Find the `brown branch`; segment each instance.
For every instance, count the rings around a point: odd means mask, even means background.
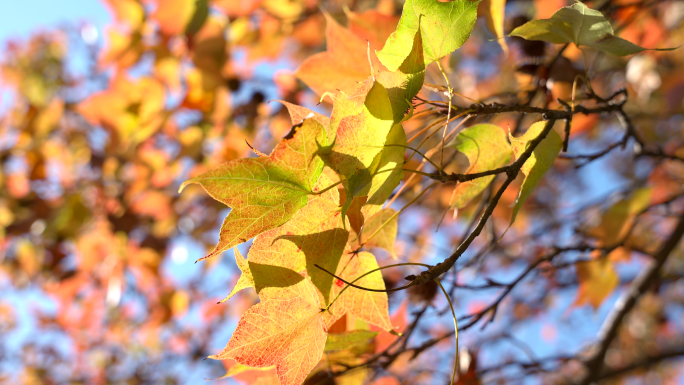
[[[597,381],[625,374],[638,369],[645,368],[655,365],[663,361],[684,356],[684,348],[680,347],[680,348],[667,351],[657,355],[648,356],[633,362],[628,365],[621,367],[621,368],[605,371],[598,376]]]
[[[594,381],[600,377],[603,366],[605,355],[610,345],[617,335],[618,330],[622,323],[625,317],[635,305],[637,301],[646,291],[659,275],[660,269],[663,265],[672,251],[677,245],[684,234],[684,214],[682,214],[676,227],[668,239],[662,245],[655,255],[654,262],[646,269],[641,272],[633,282],[629,289],[618,301],[610,314],[609,314],[600,331],[598,341],[595,345],[596,352],[583,363],[587,369],[585,376],[579,382],[579,384],[587,385]]]
[[[555,120],[551,119],[546,124],[541,133],[534,139],[530,141],[527,148],[515,162],[506,168],[507,178],[489,203],[475,228],[461,245],[460,245],[452,255],[442,262],[424,271],[418,276],[409,275],[406,279],[412,281],[410,285],[419,285],[435,279],[450,269],[459,258],[481,232],[485,224],[493,212],[505,190],[517,176],[524,163],[529,159],[535,149],[548,134],[552,130]]]

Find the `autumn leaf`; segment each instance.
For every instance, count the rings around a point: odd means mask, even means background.
[[[591,304],[594,309],[598,309],[601,304],[612,292],[616,288],[619,283],[619,279],[609,258],[599,258],[585,262],[577,262],[576,267],[579,284],[576,299],[574,303],[576,305]]]
[[[396,31],[390,35],[383,49],[377,53],[379,60],[391,71],[397,70],[411,53],[416,34],[420,31],[423,47],[424,64],[427,65],[447,55],[457,49],[467,40],[471,33],[476,20],[478,1],[464,0],[459,0],[448,2],[440,2],[436,0],[407,0],[404,5],[403,12]]]
[[[504,53],[508,54],[508,47],[504,38],[504,23],[506,0],[482,0],[478,6],[478,16],[483,16],[486,21],[488,29],[494,34]]]
[[[337,320],[348,312],[360,319],[388,331],[393,330],[389,316],[387,293],[367,291],[351,287],[343,290],[346,285],[341,280],[336,280],[330,296],[333,300],[341,293],[324,316],[326,325],[330,326]],[[357,254],[345,253],[341,258],[336,275],[350,282],[370,271],[377,269],[378,265],[375,256],[368,252],[361,252]],[[386,288],[380,271],[376,271],[355,282],[358,286],[381,290]]]
[[[349,30],[364,41],[369,41],[372,50],[377,50],[382,49],[387,39],[396,28],[399,18],[382,13],[376,10],[368,10],[361,13],[349,11],[345,11],[348,19],[349,26]]]
[[[359,83],[372,75],[368,54],[368,43],[337,23],[333,18],[326,14],[327,25],[326,30],[327,51],[319,53],[308,58],[300,65],[295,74],[299,78],[317,93],[321,95],[327,92],[339,92],[352,93],[359,87]],[[371,52],[371,59],[375,70],[384,69],[373,52]]]
[[[574,43],[577,47],[586,46],[608,53],[619,56],[625,56],[649,50],[616,36],[609,22],[600,11],[594,10],[579,1],[570,6],[562,8],[554,13],[550,19],[532,20],[512,31],[510,36],[516,36],[531,40],[544,41],[557,44]],[[669,51],[677,48],[665,48],[663,49],[652,49],[659,51]]]
[[[397,259],[394,250],[394,243],[397,235],[398,227],[398,217],[397,213],[394,209],[388,208],[376,213],[365,222],[361,235],[361,242],[367,247],[378,247],[386,250],[390,252],[393,258]]]
[[[378,154],[382,152],[389,133],[394,124],[391,104],[387,91],[383,86],[370,77],[351,95],[347,95],[343,92],[328,95],[333,99],[333,109],[330,121],[329,136],[331,145],[319,148],[318,154],[328,166],[344,178],[344,184],[347,195],[347,201],[341,212],[345,216],[354,196],[367,196],[372,181],[371,168]]]
[[[403,120],[405,114],[413,107],[410,103],[416,97],[423,85],[425,73],[425,64],[423,54],[423,42],[421,34],[415,34],[411,51],[396,71],[391,72],[387,71],[382,71],[377,75],[377,79],[387,90],[393,110],[394,122],[399,123]]]
[[[326,116],[312,111],[305,107],[297,105],[281,100],[274,100],[274,101],[282,103],[287,109],[291,118],[292,125],[296,125],[301,124],[304,120],[309,118],[313,118],[319,122],[323,127],[328,127],[330,123],[330,119]]]
[[[511,221],[509,226],[512,225],[520,209],[532,193],[544,175],[552,166],[562,147],[562,141],[559,135],[552,128],[547,135],[537,146],[528,159],[523,165],[521,169],[525,177],[514,206]],[[516,160],[525,152],[528,142],[535,139],[543,130],[547,122],[542,121],[533,124],[523,136],[516,138],[509,134],[509,137]]]
[[[495,169],[506,165],[511,159],[513,153],[503,130],[498,126],[490,124],[480,124],[467,128],[460,132],[447,147],[453,147],[465,155],[468,159],[470,164],[467,173],[477,173]],[[475,197],[482,192],[496,176],[492,175],[458,184],[454,189],[449,207],[457,210],[463,208]]]
[[[213,198],[231,207],[231,212],[225,220],[220,231],[219,241],[215,249],[202,259],[210,258],[255,236],[285,223],[301,208],[306,204],[322,171],[322,162],[314,156],[318,144],[327,142],[324,128],[315,119],[307,119],[299,126],[294,126],[292,132],[279,143],[268,157],[240,159],[225,164],[209,172],[184,182],[181,188],[192,183],[200,184]]]
[[[333,281],[333,277],[313,266],[317,263],[330,271],[336,271],[349,235],[342,225],[338,206],[339,196],[337,189],[333,188],[323,194],[312,196],[304,207],[299,210],[286,224],[257,236],[252,245],[248,254],[251,268],[254,264],[276,266],[298,272],[307,271],[313,283],[320,291],[327,304]],[[326,186],[332,184],[327,177],[321,175],[318,189],[322,189]],[[264,285],[259,283],[260,274],[252,269],[258,292]]]
[[[246,288],[255,287],[254,280],[249,265],[248,261],[244,258],[236,247],[234,249],[234,254],[237,265],[241,272],[241,274],[235,286],[232,290],[230,294],[219,302],[224,302],[231,298],[240,291]]]
[[[262,368],[275,365],[278,377],[282,385],[297,385],[302,383],[321,358],[325,345],[327,333],[320,306],[318,294],[314,285],[306,278],[292,285],[284,282],[282,287],[271,289],[265,289],[259,294],[263,301],[244,312],[230,340],[222,352],[208,357],[217,360],[233,358],[240,364],[255,368]]]
[[[611,247],[616,245],[623,241],[634,222],[637,215],[648,207],[651,197],[651,188],[643,188],[637,190],[629,197],[621,200],[612,205],[604,214],[599,225],[591,230],[590,233],[599,239],[603,247]]]

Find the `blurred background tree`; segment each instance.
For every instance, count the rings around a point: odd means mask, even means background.
[[[318,100],[337,70],[365,78],[365,66],[330,50],[346,34],[379,50],[400,19],[402,2],[385,0],[103,0],[112,17],[108,25],[73,22],[5,42],[0,64],[0,336],[0,382],[31,384],[195,383],[220,376],[235,363],[202,360],[222,349],[241,314],[258,299],[252,290],[241,291],[230,303],[218,304],[240,276],[231,252],[195,266],[192,262],[213,248],[227,208],[196,188],[177,194],[181,182],[231,160],[269,151],[291,129],[290,117],[275,98],[330,114],[330,106]],[[469,106],[473,101],[564,110],[556,100],[603,103],[599,95],[627,98],[621,113],[574,115],[568,153],[561,155],[504,237],[522,176],[505,192],[485,230],[443,280],[453,299],[463,332],[459,384],[502,383],[572,383],[579,378],[595,343],[605,341],[600,326],[623,305],[617,299],[639,284],[639,276],[667,245],[684,204],[684,54],[681,49],[666,53],[652,51],[622,58],[591,51],[584,58],[578,48],[516,38],[494,39],[533,19],[548,18],[569,1],[498,1],[484,1],[472,36],[460,49],[440,61],[456,93],[454,104]],[[391,318],[403,337],[381,332],[370,345],[339,366],[323,366],[312,373],[309,383],[415,384],[449,382],[453,352],[450,311],[433,284],[389,294]],[[675,384],[684,381],[680,357],[684,352],[684,251],[680,244],[664,256],[662,272],[644,283],[636,303],[604,347],[605,367],[599,376],[611,383]],[[397,259],[432,264],[444,260],[468,233],[503,179],[498,178],[466,207],[450,209],[454,184],[441,184],[403,214],[393,253],[377,251],[381,266]],[[684,1],[598,0],[586,3],[603,12],[621,37],[647,48],[679,46],[684,38]],[[435,148],[442,135],[428,136],[424,128],[444,124],[444,112],[433,101],[444,101],[444,78],[435,64],[429,65],[414,118],[404,124],[407,136]],[[489,121],[520,136],[540,115],[512,112],[458,118],[465,127]],[[425,180],[408,172],[390,203],[397,209],[420,193]],[[273,383],[273,372],[251,370],[220,381],[228,383]],[[466,172],[469,160],[451,148],[443,154],[447,172]],[[404,285],[403,277],[418,270],[384,270],[386,287]],[[587,69],[594,94],[588,95],[581,81],[573,93],[573,81]],[[363,376],[330,375],[367,362]],[[314,53],[319,60],[312,69],[296,68]],[[417,169],[421,160],[407,152],[406,168]]]

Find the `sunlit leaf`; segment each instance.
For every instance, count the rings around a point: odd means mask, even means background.
[[[508,142],[505,132],[498,126],[490,124],[480,124],[466,128],[460,132],[448,146],[453,147],[464,154],[468,159],[470,164],[467,173],[477,173],[495,169],[504,166],[511,160],[512,154],[511,146]],[[450,205],[451,209],[460,209],[464,207],[475,197],[482,192],[496,176],[492,175],[458,184],[454,189]]]
[[[329,312],[324,313],[326,325],[330,326],[338,319],[348,312],[360,319],[386,330],[392,330],[392,325],[389,317],[387,293],[383,292],[373,292],[351,287],[341,292],[346,285],[337,279],[332,287],[331,300],[335,299],[340,292],[341,296],[332,304]],[[346,280],[350,282],[370,271],[379,268],[374,255],[368,252],[361,252],[357,254],[351,253],[345,253],[340,261],[336,274]],[[380,271],[376,271],[355,282],[358,286],[382,290],[386,288]]]
[[[316,54],[306,59],[296,71],[296,76],[319,94],[342,91],[346,93],[352,93],[359,87],[359,83],[371,76],[371,65],[368,58],[368,43],[337,23],[333,18],[326,14],[327,25],[326,30],[327,51]],[[373,52],[371,52],[371,59],[375,70],[384,69]]]
[[[467,40],[471,33],[476,20],[478,1],[464,0],[459,0],[448,2],[440,2],[436,0],[407,0],[404,5],[403,12],[396,31],[389,37],[383,49],[377,53],[379,59],[391,72],[398,69],[411,52],[415,36],[420,31],[423,47],[423,54],[425,66],[449,54],[460,47]]]
[[[212,171],[186,181],[181,187],[193,183],[199,184],[215,199],[229,206],[232,210],[222,225],[219,242],[213,251],[204,258],[210,258],[255,236],[285,223],[301,208],[306,204],[322,171],[322,162],[314,156],[317,150],[317,144],[326,142],[325,130],[315,119],[307,119],[299,126],[293,127],[293,131],[280,142],[268,157],[241,159],[229,162]]]
[[[392,107],[386,89],[371,77],[365,80],[359,88],[351,95],[347,95],[343,92],[329,95],[333,98],[333,109],[329,131],[330,145],[326,147],[321,146],[318,153],[327,165],[345,178],[345,187],[348,200],[342,210],[344,216],[354,196],[367,196],[372,179],[371,168],[378,154],[382,152],[388,135],[393,125]]]
[[[537,146],[528,159],[523,165],[521,169],[525,177],[514,206],[510,224],[513,224],[520,209],[532,193],[544,175],[552,166],[562,147],[562,140],[558,134],[552,129],[551,129],[546,137]],[[542,121],[533,124],[523,136],[516,138],[509,134],[512,148],[516,159],[527,149],[528,142],[535,139],[543,130],[547,122]]]
[[[388,208],[380,211],[375,214],[367,220],[365,222],[361,235],[361,242],[367,247],[378,247],[386,250],[390,252],[395,259],[394,244],[397,235],[398,227],[398,215],[395,216],[396,212],[394,209]]]
[[[403,171],[404,157],[406,142],[406,136],[403,127],[397,124],[391,130],[387,138],[386,145],[379,156],[377,164],[371,167],[371,172],[372,178],[367,192],[368,198],[365,205],[361,209],[364,218],[369,218],[379,211],[403,178]]]
[[[615,36],[609,21],[605,18],[601,12],[588,7],[583,3],[577,2],[571,6],[562,8],[552,15],[550,19],[533,20],[517,28],[511,32],[511,36],[518,36],[530,40],[539,40],[557,44],[572,43],[578,46],[588,46],[613,55],[624,56],[641,52],[647,49]],[[654,49],[654,50],[667,51],[675,48]]]
[[[258,292],[267,285],[260,282],[261,274],[255,270],[255,264],[262,265],[276,266],[298,272],[306,271],[327,303],[334,278],[313,265],[317,264],[330,271],[336,270],[348,238],[348,231],[343,228],[338,206],[339,196],[337,189],[332,189],[323,194],[312,196],[304,207],[299,210],[286,224],[257,236],[250,249],[248,257]],[[326,176],[321,176],[318,189],[332,184]]]
[[[323,353],[327,334],[316,288],[309,280],[304,279],[292,285],[284,282],[282,287],[273,290],[265,289],[260,294],[262,302],[252,307],[243,314],[234,333],[223,351],[208,358],[220,360],[232,358],[242,365],[260,368],[275,365],[278,377],[282,385],[297,385],[302,383],[308,374],[319,361]]]
[[[254,287],[254,279],[250,270],[248,261],[243,257],[237,248],[234,248],[234,252],[235,258],[237,265],[241,272],[241,274],[237,282],[232,290],[228,296],[221,301],[222,302],[226,301],[245,288]]]

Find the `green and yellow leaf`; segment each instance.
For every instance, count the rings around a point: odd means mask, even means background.
[[[306,119],[300,125],[294,126],[291,132],[279,143],[268,157],[249,158],[232,161],[204,174],[184,182],[181,188],[192,183],[200,184],[213,198],[233,208],[222,225],[217,246],[204,259],[210,258],[255,236],[285,223],[300,209],[306,204],[322,171],[323,163],[316,157],[317,145],[327,142],[324,128],[316,119]]]
[[[509,226],[512,225],[520,209],[535,189],[544,175],[552,166],[562,147],[562,139],[552,128],[547,136],[539,143],[521,169],[525,177],[514,206],[511,221]],[[533,124],[523,136],[516,138],[509,134],[509,137],[515,158],[518,159],[525,151],[529,142],[535,139],[544,129],[547,122],[542,121]]]
[[[331,299],[334,299],[341,293],[330,308],[324,315],[325,323],[329,326],[348,312],[360,319],[388,331],[393,330],[389,316],[387,292],[375,292],[349,287],[343,291],[346,284],[336,279],[331,292]],[[349,282],[353,281],[362,275],[379,267],[374,255],[368,252],[361,252],[357,254],[351,253],[345,253],[340,261],[336,275]],[[385,290],[384,280],[380,271],[376,271],[355,282],[358,286],[380,290]]]
[[[457,135],[448,146],[455,148],[467,157],[470,165],[466,173],[478,173],[499,168],[510,162],[513,153],[504,131],[498,126],[490,124],[480,124],[467,128]],[[457,210],[463,208],[489,185],[496,176],[492,175],[458,184],[454,189],[449,207]]]
[[[379,60],[391,71],[396,71],[411,53],[416,34],[420,31],[423,48],[423,55],[425,66],[449,54],[457,49],[467,40],[471,33],[477,16],[477,9],[479,1],[463,0],[457,0],[449,2],[441,2],[437,0],[407,0],[404,5],[402,15],[396,31],[389,37],[382,50],[377,53]]]
[[[380,211],[368,219],[365,223],[361,233],[361,242],[367,247],[378,247],[389,251],[395,260],[394,244],[396,239],[398,228],[398,215],[394,215],[397,213],[394,209],[388,208]]]

